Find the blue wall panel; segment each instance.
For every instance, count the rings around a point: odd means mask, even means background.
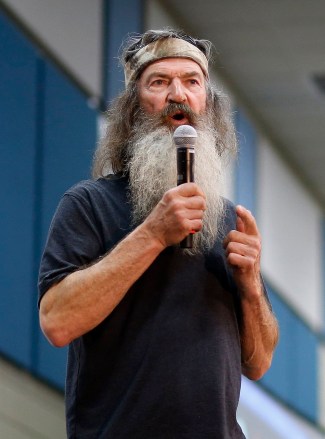
[[[91,174],[91,166],[92,158],[96,144],[97,128],[97,113],[88,106],[86,98],[65,76],[48,62],[45,70],[44,136],[43,179],[42,183],[43,189],[42,214],[43,221],[42,230],[43,242],[47,234],[49,223],[52,218],[55,208],[64,191],[81,179],[89,178]]]
[[[280,341],[276,349],[271,368],[264,377],[262,383],[285,401],[288,401],[290,393],[290,383],[291,371],[289,367],[289,363],[287,360],[291,345],[290,336],[290,321],[287,317],[287,310],[283,302],[279,299],[277,295],[273,294],[271,289],[268,288],[270,298],[274,312],[278,320],[280,327]]]
[[[293,359],[293,374],[295,378],[295,383],[291,390],[291,401],[293,405],[310,419],[317,422],[317,402],[318,398],[317,371],[317,338],[313,332],[308,328],[298,319],[296,319],[294,328],[290,328],[293,333],[293,348],[294,352]]]
[[[56,207],[65,190],[82,179],[89,178],[92,158],[96,142],[97,120],[97,113],[87,105],[87,101],[81,93],[64,75],[48,62],[45,64],[44,81],[44,116],[43,139],[42,178],[42,192],[40,208],[41,219],[40,230],[40,248],[44,247],[45,242],[50,223]],[[37,372],[55,385],[62,386],[64,381],[66,362],[66,349],[56,349],[50,346],[42,334],[40,334],[37,364]]]
[[[143,14],[143,0],[104,0],[104,78],[104,99],[108,102],[124,89],[124,74],[121,66],[119,66],[117,58],[122,43],[128,34],[143,32],[142,26]]]
[[[1,168],[0,179],[1,202],[0,207],[0,276],[1,312],[0,353],[57,386],[63,387],[66,363],[66,350],[52,348],[41,333],[39,327],[37,307],[37,275],[40,258],[52,216],[60,197],[68,187],[80,180],[89,177],[92,156],[96,142],[97,132],[97,113],[88,107],[86,97],[80,93],[76,86],[46,60],[41,58],[36,50],[6,16],[0,12],[0,164]]]
[[[29,366],[31,362],[31,343],[32,313],[35,306],[33,302],[33,274],[34,264],[33,259],[34,183],[36,140],[37,89],[35,81],[37,74],[37,58],[33,49],[24,38],[7,20],[5,16],[0,13],[0,150],[0,189],[1,193],[0,214],[0,277],[1,313],[0,351],[24,366]]]
[[[313,421],[317,421],[317,401],[318,397],[317,382],[317,337],[283,301],[268,286],[268,289],[274,312],[279,322],[280,330],[280,341],[275,353],[271,368],[262,380],[262,384],[283,400],[308,418]]]
[[[238,109],[235,116],[235,124],[237,133],[239,153],[238,154],[238,164],[236,172],[235,185],[235,191],[236,203],[241,204],[250,210],[254,215],[256,212],[256,160],[257,149],[256,144],[256,133],[255,129],[240,109]]]

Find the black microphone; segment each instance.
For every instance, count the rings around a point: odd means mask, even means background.
[[[187,125],[183,125],[176,128],[173,136],[176,147],[177,153],[177,185],[189,182],[194,182],[194,165],[195,151],[194,147],[196,142],[197,135],[196,130],[191,126]],[[193,234],[189,234],[188,236],[181,241],[180,246],[182,248],[192,248],[193,242]]]

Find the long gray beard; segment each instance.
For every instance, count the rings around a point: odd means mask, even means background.
[[[138,133],[131,146],[129,166],[130,197],[133,208],[133,221],[137,225],[146,218],[161,199],[164,193],[176,185],[177,181],[176,150],[170,129],[164,126],[160,126],[146,134]],[[224,166],[215,146],[215,135],[208,129],[203,130],[197,129],[198,136],[195,148],[195,164],[194,171],[195,181],[206,195],[207,208],[204,215],[202,231],[194,235],[193,249],[185,251],[190,254],[197,254],[211,249],[222,229],[222,222],[224,209],[222,196],[223,188],[223,172]]]

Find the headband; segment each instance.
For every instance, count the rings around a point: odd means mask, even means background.
[[[125,86],[127,87],[130,82],[135,80],[142,71],[150,64],[161,59],[168,58],[189,58],[196,62],[201,68],[205,76],[208,78],[208,61],[202,51],[192,44],[182,39],[173,37],[171,38],[164,38],[150,43],[142,48],[126,63],[124,68],[125,78]]]

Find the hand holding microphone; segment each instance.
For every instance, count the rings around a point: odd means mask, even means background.
[[[177,151],[177,185],[180,185],[184,183],[194,182],[194,178],[195,146],[197,135],[196,130],[191,126],[187,125],[183,125],[178,127],[175,131],[173,136]],[[193,244],[193,235],[194,231],[181,241],[180,246],[182,248],[192,248]]]
[[[192,248],[193,240],[193,233],[201,230],[203,214],[206,206],[204,193],[194,182],[194,160],[195,152],[194,147],[197,135],[194,128],[184,124],[176,129],[174,135],[174,142],[177,149],[177,186],[170,189],[165,193],[160,201],[146,219],[143,224],[146,228],[148,234],[155,238],[166,247],[180,243],[181,248]]]

